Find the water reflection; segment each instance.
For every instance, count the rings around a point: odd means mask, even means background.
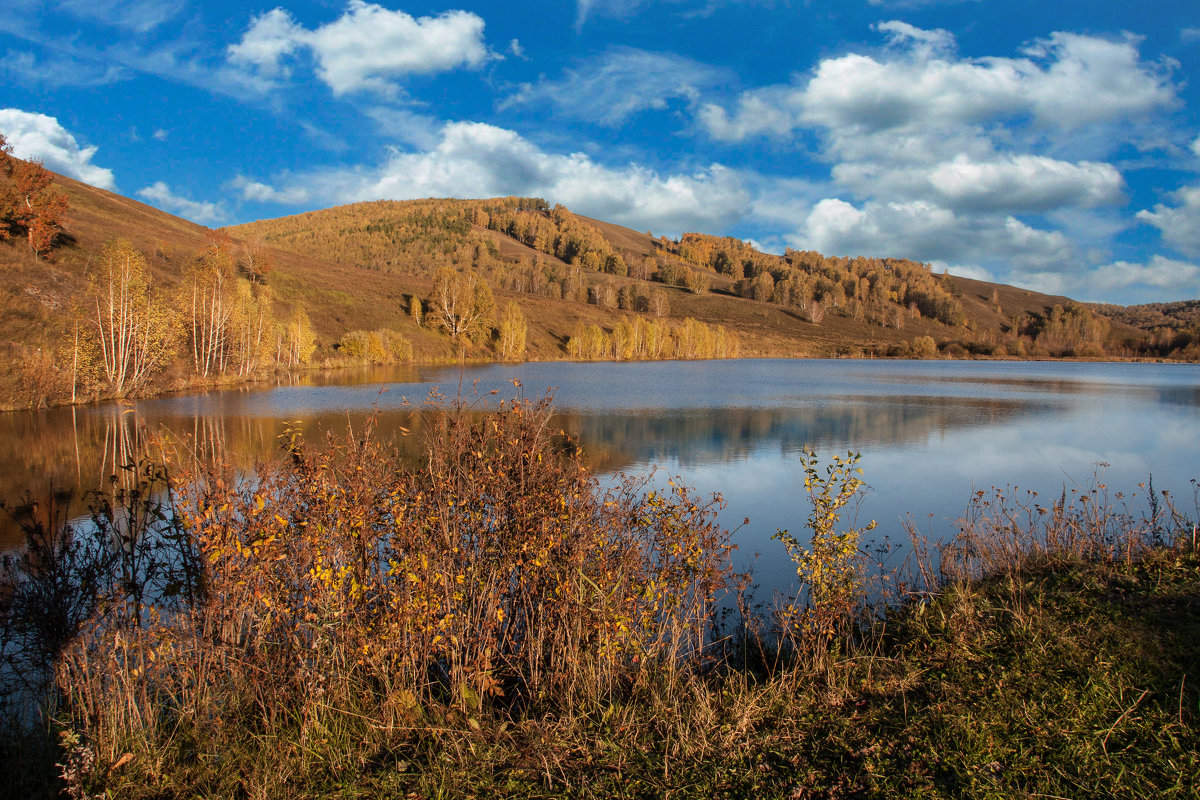
[[[805,445],[825,449],[853,444],[858,448],[926,441],[932,435],[958,428],[999,425],[1020,415],[1048,410],[1048,404],[995,399],[961,399],[903,396],[890,398],[848,397],[836,403],[816,403],[795,408],[718,408],[629,413],[561,414],[565,429],[577,432],[586,451],[603,454],[609,466],[672,462],[684,467],[744,461],[761,452],[796,455]]]
[[[727,525],[751,516],[752,526],[739,533],[745,551],[768,550],[775,527],[799,528],[806,515],[795,456],[806,443],[826,452],[861,450],[872,492],[863,511],[895,534],[902,514],[932,514],[940,526],[961,512],[972,489],[1010,482],[1051,493],[1072,482],[1086,482],[1098,462],[1108,462],[1109,484],[1130,488],[1153,472],[1156,486],[1185,494],[1200,468],[1194,445],[1200,438],[1200,367],[1175,365],[845,361],[741,361],[650,364],[534,364],[470,368],[410,368],[310,374],[281,385],[151,400],[135,404],[0,415],[0,496],[13,501],[26,491],[103,488],[123,463],[166,442],[204,458],[224,457],[245,470],[277,452],[281,433],[295,423],[311,439],[363,428],[374,414],[380,437],[395,438],[409,458],[420,460],[423,418],[416,412],[434,386],[449,395],[511,397],[517,379],[531,397],[555,386],[556,424],[578,436],[586,454],[600,472],[635,471],[661,466],[704,491],[721,491],[730,503]],[[0,550],[17,545],[16,530],[6,521],[0,532]]]

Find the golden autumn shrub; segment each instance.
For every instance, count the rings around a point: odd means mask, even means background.
[[[171,525],[195,553],[197,601],[123,619],[97,617],[60,659],[59,678],[70,712],[111,764],[124,752],[160,763],[187,758],[180,745],[221,753],[238,736],[285,742],[326,764],[341,758],[335,731],[357,724],[355,735],[396,739],[448,709],[474,716],[492,705],[583,708],[627,691],[658,671],[698,667],[707,648],[715,606],[731,586],[729,532],[715,524],[719,498],[702,500],[673,483],[661,491],[635,479],[601,490],[573,443],[550,428],[548,401],[515,400],[490,411],[435,406],[423,412],[429,437],[426,461],[414,468],[367,433],[319,448],[291,433],[284,460],[243,478],[222,467],[173,476]]]

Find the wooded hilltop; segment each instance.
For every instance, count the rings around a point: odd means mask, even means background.
[[[1157,358],[1200,361],[1200,302],[1131,307],[1087,305],[1014,287],[932,272],[928,265],[901,258],[842,257],[789,249],[782,255],[767,254],[736,238],[686,232],[677,240],[584,217],[540,198],[440,199],[366,202],[213,230],[12,157],[0,143],[0,271],[6,311],[0,321],[0,345],[6,357],[0,380],[0,408],[10,409],[140,395],[256,379],[280,370],[407,362],[685,359],[744,357],[858,357]]]

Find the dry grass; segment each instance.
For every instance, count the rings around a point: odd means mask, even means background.
[[[729,534],[715,523],[716,504],[679,487],[656,494],[636,480],[601,493],[570,442],[550,429],[546,404],[517,400],[485,413],[466,407],[425,411],[426,458],[417,468],[361,429],[323,445],[287,435],[284,459],[249,478],[173,455],[169,495],[160,469],[137,470],[92,503],[92,526],[68,528],[54,509],[20,509],[29,541],[24,562],[7,564],[2,668],[55,681],[24,687],[54,698],[43,728],[13,725],[1,756],[15,783],[33,795],[176,797],[457,796],[691,797],[1018,796],[1028,794],[1189,796],[1200,756],[1200,695],[1191,677],[1200,661],[1200,572],[1192,522],[1166,496],[1141,506],[1096,484],[1041,507],[1035,498],[979,493],[955,540],[938,549],[917,541],[905,568],[879,572],[837,519],[856,493],[853,460],[809,473],[820,542],[794,541],[807,590],[778,616],[743,607],[731,615],[716,614],[723,595],[735,607],[739,578],[729,573]]]

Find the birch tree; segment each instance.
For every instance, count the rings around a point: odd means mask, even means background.
[[[255,285],[245,281],[237,281],[234,307],[231,315],[230,358],[239,376],[245,377],[253,374],[270,358],[267,349],[267,336],[274,326],[272,311],[273,299],[270,287],[261,284]]]
[[[166,306],[156,303],[147,273],[145,256],[127,240],[113,239],[104,246],[98,267],[92,274],[89,283],[85,346],[94,352],[94,360],[112,395],[119,397],[136,392],[155,374],[163,368],[173,353],[177,329],[174,315]]]
[[[527,330],[526,318],[515,301],[510,301],[505,307],[499,325],[499,331],[498,352],[503,360],[518,360],[523,358],[526,350]]]
[[[206,377],[224,373],[228,365],[230,324],[235,305],[234,288],[234,262],[226,245],[214,240],[194,262],[185,277],[183,303],[190,311],[189,338],[194,369],[197,374]]]
[[[490,287],[485,280],[469,272],[458,272],[444,267],[435,276],[430,311],[438,323],[455,341],[464,338],[477,340],[488,330],[494,307],[494,301]]]

